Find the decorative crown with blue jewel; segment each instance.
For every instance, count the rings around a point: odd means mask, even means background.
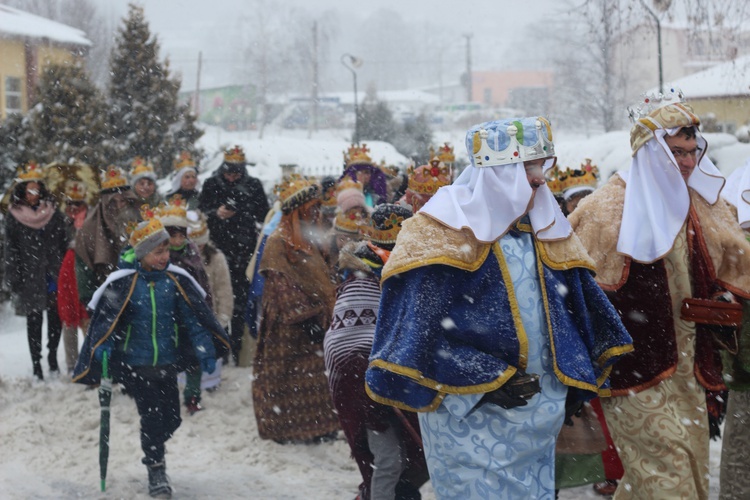
[[[548,120],[543,117],[527,117],[510,120],[498,120],[484,123],[473,127],[467,132],[466,145],[474,166],[480,168],[506,165],[526,161],[548,158],[555,155],[551,126]]]

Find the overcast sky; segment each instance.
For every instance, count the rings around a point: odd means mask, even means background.
[[[364,78],[372,79],[385,59],[397,62],[404,59],[403,77],[377,82],[380,87],[412,87],[418,82],[423,84],[424,77],[437,78],[435,67],[440,66],[440,78],[446,82],[457,81],[459,75],[466,67],[466,35],[471,34],[473,69],[507,69],[521,65],[539,66],[540,54],[534,48],[533,40],[545,36],[545,21],[553,15],[553,8],[560,3],[553,0],[532,0],[520,2],[505,0],[368,0],[264,0],[269,11],[297,9],[314,19],[335,19],[337,33],[332,42],[329,58],[337,60],[329,64],[323,87],[329,90],[349,89],[351,75],[338,61],[341,54],[349,51],[365,60],[361,70]],[[199,50],[203,53],[202,88],[237,82],[242,65],[242,44],[238,37],[240,29],[251,30],[253,13],[258,0],[141,0],[152,31],[159,36],[163,57],[168,56],[174,71],[182,74],[183,90],[194,90]],[[391,39],[398,38],[389,28],[377,30],[381,40],[361,40],[362,25],[383,9],[394,19],[393,29],[410,31],[425,54],[415,58],[399,52],[398,44],[392,54],[375,56],[366,49],[367,44],[386,46]],[[127,11],[128,0],[98,0],[104,15],[117,26]],[[440,50],[428,50],[435,45],[440,45]]]

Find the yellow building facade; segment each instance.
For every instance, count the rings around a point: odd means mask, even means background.
[[[84,56],[90,44],[81,31],[16,9],[0,6],[0,120],[4,120],[12,113],[26,113],[34,100],[34,93],[40,77],[45,68],[52,64],[70,64]],[[16,30],[11,22],[22,15],[27,26],[32,26],[25,32]],[[57,40],[48,37],[51,32],[59,35]]]

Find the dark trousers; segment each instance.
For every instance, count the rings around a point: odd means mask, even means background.
[[[230,274],[234,300],[234,307],[230,325],[230,336],[232,355],[236,364],[242,347],[242,339],[245,327],[245,320],[244,315],[249,291],[250,283],[245,275],[247,262],[233,263],[230,263]]]
[[[51,369],[57,369],[57,351],[61,338],[62,326],[57,309],[57,294],[53,293],[48,296],[47,323],[48,358]],[[39,363],[42,357],[42,341],[43,311],[35,311],[27,314],[27,335],[32,361],[35,365]]]
[[[179,394],[176,373],[174,368],[170,365],[159,367],[130,367],[124,368],[125,372],[117,378],[124,384],[126,390],[135,400],[140,418],[141,427],[140,432],[141,446],[145,456],[142,461],[146,466],[164,462],[164,444],[173,434],[181,424]]]

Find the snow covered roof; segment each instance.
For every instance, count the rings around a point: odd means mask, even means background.
[[[0,38],[18,37],[39,38],[45,38],[56,42],[84,46],[91,46],[92,42],[86,38],[86,34],[81,30],[23,11],[2,5],[0,5]]]
[[[744,56],[731,61],[719,64],[706,70],[695,73],[670,82],[665,82],[665,85],[673,85],[679,87],[684,93],[687,100],[712,97],[745,96],[750,95],[750,56]],[[658,92],[658,88],[653,88],[650,92]]]

